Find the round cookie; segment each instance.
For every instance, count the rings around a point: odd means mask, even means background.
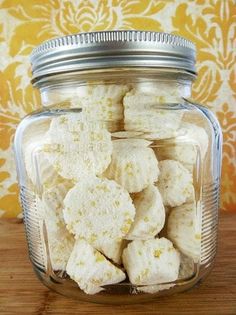
[[[107,131],[101,123],[97,122],[88,122],[82,114],[83,113],[72,113],[63,115],[53,118],[47,135],[49,139],[49,145],[44,146],[44,150],[53,166],[61,176],[71,180],[77,181],[91,173],[98,175],[103,173],[110,163],[112,150],[111,134]]]
[[[126,190],[114,181],[106,179],[102,179],[95,177],[89,177],[82,182],[75,185],[67,194],[64,200],[64,217],[68,230],[75,235],[76,238],[82,238],[84,239],[94,246],[100,248],[109,241],[114,240],[118,241],[128,233],[135,216],[135,209],[131,198]]]
[[[151,142],[147,141],[143,139],[125,139],[121,140],[113,140],[113,150],[111,162],[104,174],[104,176],[110,179],[114,179],[118,183],[124,187],[127,191],[131,193],[135,192],[139,192],[146,188],[149,185],[154,183],[158,178],[159,173],[158,162],[155,155],[153,150],[148,146]]]
[[[176,135],[176,132],[180,125],[182,118],[183,114],[181,110],[175,109],[171,110],[164,106],[159,106],[163,103],[168,102],[168,97],[159,95],[154,93],[133,89],[125,95],[123,102],[124,106],[124,116],[125,130],[130,131],[138,131],[152,134],[152,140],[155,134],[156,139],[163,139],[172,137]],[[148,134],[145,135],[148,137]]]
[[[85,86],[87,87],[82,87],[77,90],[78,96],[74,101],[75,107],[79,104],[82,109],[84,114],[89,118],[94,119],[96,116],[96,120],[107,121],[118,121],[123,119],[123,106],[122,101],[125,94],[129,91],[129,87],[127,85],[111,84],[89,84]]]

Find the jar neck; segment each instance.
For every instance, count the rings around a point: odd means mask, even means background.
[[[162,96],[169,102],[174,102],[182,98],[187,98],[191,97],[191,87],[194,76],[188,73],[180,71],[154,71],[150,69],[142,71],[138,70],[122,70],[113,69],[106,72],[102,71],[91,74],[91,72],[87,73],[78,73],[62,75],[56,75],[38,85],[41,95],[42,105],[46,107],[65,102],[76,103],[77,99],[88,95],[88,87],[94,86],[115,85],[124,85],[128,86],[130,90],[135,89],[140,93],[158,96],[161,100]]]

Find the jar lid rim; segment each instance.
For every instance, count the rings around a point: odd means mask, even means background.
[[[195,65],[196,55],[195,45],[190,41],[180,36],[162,32],[158,32],[131,30],[116,30],[114,31],[107,31],[91,32],[68,35],[51,39],[44,42],[33,50],[30,58],[32,67],[33,80],[46,75],[55,73],[68,72],[83,70],[119,67],[137,67],[172,68],[180,69],[196,73]]]

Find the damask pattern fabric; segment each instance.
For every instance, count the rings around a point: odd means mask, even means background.
[[[222,126],[224,138],[223,161],[222,196],[221,200],[222,208],[226,210],[236,211],[236,65],[236,2],[232,0],[150,0],[80,0],[0,0],[0,216],[7,217],[15,217],[21,212],[18,200],[18,192],[12,147],[13,136],[18,123],[27,113],[40,108],[39,94],[30,86],[30,72],[29,55],[33,48],[44,40],[54,37],[73,33],[103,30],[126,29],[135,29],[170,32],[181,35],[195,42],[198,51],[197,62],[198,78],[194,84],[193,93],[193,99],[207,106],[215,112]]]

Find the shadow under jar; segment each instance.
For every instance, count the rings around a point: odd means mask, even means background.
[[[191,288],[211,271],[216,252],[222,139],[219,125],[216,119],[208,109],[190,101],[192,83],[196,76],[195,67],[195,48],[192,43],[181,37],[164,33],[133,31],[107,31],[66,36],[47,41],[34,50],[31,57],[33,77],[32,84],[40,90],[43,109],[29,115],[21,121],[16,132],[14,146],[29,253],[35,272],[44,284],[55,291],[74,298],[93,302],[118,304],[139,302]]]

